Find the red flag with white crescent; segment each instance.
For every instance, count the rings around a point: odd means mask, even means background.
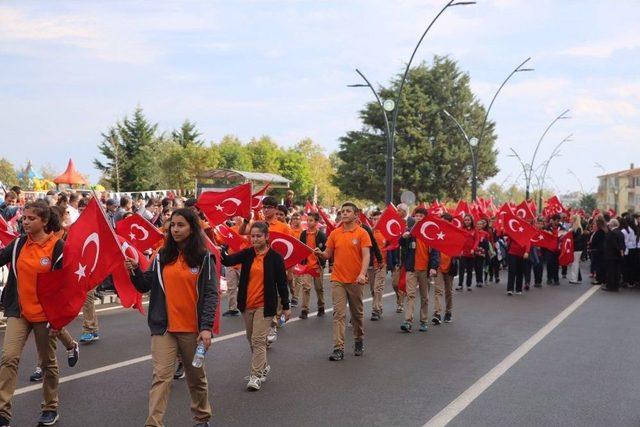
[[[312,249],[304,244],[294,237],[279,232],[271,231],[269,233],[270,247],[281,255],[283,256],[286,269],[292,268],[313,253]]]
[[[574,261],[574,245],[573,232],[570,231],[559,238],[560,243],[559,266],[566,266],[570,264]]]
[[[253,194],[252,195],[251,204],[251,208],[254,212],[258,211],[262,209],[262,201],[265,196],[266,198],[266,192],[270,185],[270,183],[266,183],[264,187],[257,192]]]
[[[130,273],[123,263],[117,267],[112,274],[113,282],[122,306],[126,308],[132,307],[140,311],[144,315],[144,309],[142,303],[142,294],[137,291],[132,282]],[[150,265],[149,259],[133,245],[120,236],[117,236],[123,252],[126,257],[133,259],[138,263],[139,267],[143,272],[148,270]]]
[[[8,230],[5,230],[0,228],[0,248],[3,247],[9,246],[9,245],[18,235]]]
[[[216,274],[218,278],[218,283],[220,283],[221,271],[221,256],[220,252],[210,239],[203,232],[203,236],[205,240],[205,245],[209,251],[214,257]],[[220,287],[218,285],[218,304],[216,310],[213,330],[212,332],[217,335],[220,331],[221,314],[221,310],[222,304],[221,305],[222,297]]]
[[[374,229],[379,230],[384,236],[387,243],[387,250],[391,250],[397,248],[399,244],[399,239],[405,230],[404,219],[400,216],[395,207],[392,203],[389,203],[380,217]]]
[[[121,237],[138,250],[142,252],[154,247],[160,241],[164,238],[164,234],[157,228],[143,217],[137,213],[117,222],[115,229],[117,235]]]
[[[249,220],[252,206],[252,202],[251,183],[246,183],[222,192],[218,192],[208,191],[201,194],[197,201],[196,205],[205,215],[212,226],[220,224],[229,218],[239,215]]]
[[[332,231],[336,229],[336,224],[327,216],[323,209],[319,205],[318,210],[318,212],[320,216],[325,224],[326,228],[326,236],[328,237]]]
[[[548,231],[544,230],[538,230],[538,234],[531,239],[531,245],[535,246],[548,249],[552,251],[557,251],[558,247],[558,239],[556,235]]]
[[[504,211],[503,222],[504,233],[515,241],[521,246],[525,248],[531,246],[531,240],[539,236],[539,231],[533,226],[512,213],[511,211]]]
[[[223,224],[221,224],[216,227],[219,237],[224,241],[233,252],[237,252],[243,250],[251,245],[245,237],[240,235],[230,228]]]
[[[436,249],[450,256],[460,256],[463,251],[466,247],[473,246],[473,235],[467,231],[456,227],[455,225],[435,216],[427,216],[414,225],[411,231],[411,235],[422,241],[427,245]]]
[[[529,221],[535,219],[535,216],[531,210],[530,206],[526,201],[522,201],[515,209],[515,214],[522,219],[526,221]]]

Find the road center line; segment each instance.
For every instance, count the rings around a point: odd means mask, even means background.
[[[151,360],[151,354],[139,357],[89,370],[59,378],[59,383],[64,383],[103,373],[106,372]],[[14,395],[15,396],[24,394],[42,389],[42,384],[36,384],[16,389]],[[216,343],[239,337],[245,336],[245,330],[244,330],[214,338],[212,342]],[[302,320],[298,316],[289,320],[287,323],[293,323]],[[385,298],[395,294],[395,292],[383,294],[382,298]],[[317,317],[317,311],[308,315],[308,317]],[[368,302],[373,300],[370,296],[369,298],[363,299],[363,302]],[[324,313],[329,313],[333,311],[333,308],[326,309]]]
[[[600,288],[600,286],[592,286],[589,290],[584,293],[549,322],[493,368],[426,423],[423,427],[444,427],[458,415],[488,388],[558,326]]]

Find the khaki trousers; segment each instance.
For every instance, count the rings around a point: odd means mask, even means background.
[[[95,290],[92,290],[87,293],[87,296],[85,302],[82,309],[83,315],[83,333],[89,332],[90,333],[98,333],[98,320],[95,308],[94,300],[96,299],[95,294]]]
[[[167,332],[163,335],[155,335],[151,337],[151,351],[153,367],[153,375],[151,388],[149,394],[149,414],[144,426],[164,427],[163,419],[167,405],[175,370],[176,357],[180,355],[183,361],[188,386],[191,399],[191,410],[194,423],[207,422],[211,417],[212,411],[208,398],[208,385],[204,367],[196,368],[191,364],[196,350],[198,333],[175,333]]]
[[[435,304],[434,313],[436,315],[442,315],[442,305],[443,291],[444,293],[444,297],[446,300],[446,304],[445,313],[451,313],[453,305],[452,300],[452,295],[453,276],[447,273],[438,273],[438,276],[436,277],[434,293],[434,306]]]
[[[302,275],[302,310],[309,311],[310,298],[312,286],[314,288],[317,296],[317,309],[324,309],[325,304],[324,297],[323,281],[322,270],[318,268],[319,273],[320,273],[319,277],[314,277],[310,275]]]
[[[264,318],[264,307],[255,309],[245,310],[243,317],[245,322],[246,334],[252,353],[252,357],[250,375],[257,376],[261,376],[267,365],[267,335],[271,325],[272,317]]]
[[[368,269],[368,278],[370,290],[373,299],[372,304],[372,313],[376,313],[382,315],[383,310],[382,297],[384,291],[386,279],[386,265],[382,265],[377,269],[372,267]]]
[[[292,288],[292,292],[291,299],[294,300],[292,299],[298,300],[298,296],[299,296],[301,291],[303,288],[303,277],[301,276],[294,275],[293,279]]]
[[[364,285],[336,282],[332,282],[333,318],[333,337],[334,349],[339,349],[344,351],[346,322],[346,306],[348,301],[350,312],[355,342],[363,341],[364,335],[364,326],[363,291]]]
[[[405,320],[408,322],[413,322],[413,315],[415,303],[416,291],[419,290],[420,298],[420,322],[428,322],[428,304],[430,283],[429,283],[428,270],[420,270],[422,271],[407,272],[406,276],[407,304],[405,310]]]
[[[25,318],[8,317],[4,336],[3,351],[0,368],[0,415],[11,420],[11,400],[15,391],[20,358],[26,341],[31,331],[33,331],[38,355],[43,373],[43,391],[44,401],[42,405],[42,411],[56,411],[58,406],[58,391],[59,371],[56,358],[56,337],[50,337],[46,322],[30,323]]]
[[[237,311],[237,299],[240,271],[230,267],[227,267],[225,273],[225,278],[227,282],[227,290],[229,309],[231,311]]]
[[[396,306],[401,308],[404,306],[405,298],[404,294],[398,290],[398,285],[400,276],[401,268],[394,268],[392,272],[392,285],[393,289],[396,294]]]
[[[74,347],[76,343],[72,336],[70,334],[66,329],[67,328],[62,328],[59,333],[57,339],[64,345],[65,349],[69,350],[73,348],[75,348]],[[42,367],[42,361],[40,357],[38,355],[38,367]]]

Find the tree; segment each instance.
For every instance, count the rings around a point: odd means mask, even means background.
[[[61,174],[60,173],[60,172],[49,163],[45,163],[40,169],[40,173],[43,179],[51,181]]]
[[[459,199],[467,194],[471,178],[471,155],[468,145],[457,128],[441,111],[446,109],[461,122],[469,136],[479,136],[485,111],[470,89],[468,75],[459,71],[456,62],[448,58],[436,56],[431,67],[424,63],[410,70],[400,101],[395,146],[394,194],[399,195],[404,188],[413,191],[420,200],[441,199]],[[333,182],[347,195],[381,201],[385,192],[386,139],[383,115],[377,102],[369,102],[359,114],[364,125],[359,131],[350,131],[340,139],[341,143],[337,155],[341,159]],[[497,173],[494,124],[488,121],[481,146],[477,147],[478,164],[477,173],[479,185]],[[399,76],[386,87],[382,87],[379,92],[383,99],[393,99],[401,82]]]
[[[247,149],[237,137],[230,135],[225,135],[218,145],[218,149],[220,156],[220,160],[219,167],[225,169],[230,169],[244,171],[252,171],[253,167],[251,157]]]
[[[173,141],[169,141],[163,145],[161,157],[158,162],[162,177],[161,187],[170,188],[174,188],[182,190],[194,189],[196,177],[206,170],[218,167],[220,159],[220,155],[216,146],[207,147],[195,144],[188,144],[184,146],[177,142]]]
[[[174,142],[178,143],[182,148],[192,145],[202,146],[204,142],[201,138],[200,140],[201,133],[197,131],[196,124],[186,119],[182,124],[180,129],[172,131],[171,138]]]
[[[7,189],[12,186],[18,185],[17,173],[12,163],[4,158],[0,158],[0,182],[2,182]]]
[[[335,170],[329,158],[324,154],[324,150],[320,145],[316,144],[309,138],[305,138],[298,142],[294,148],[297,152],[301,153],[309,167],[312,186],[316,186],[317,195],[319,204],[329,206],[337,203],[340,192],[336,186],[332,184],[332,180]],[[312,194],[310,198],[313,196],[313,187],[311,190]]]
[[[594,211],[597,207],[597,202],[596,195],[592,193],[590,194],[584,194],[579,203],[579,205],[585,212],[590,213]]]
[[[253,170],[258,172],[279,173],[280,162],[283,152],[281,148],[268,136],[262,136],[258,139],[253,138],[246,146],[251,159]]]
[[[273,173],[278,173],[283,176],[292,181],[290,187],[296,195],[296,200],[300,201],[305,200],[311,197],[313,189],[313,182],[309,165],[303,154],[293,148],[281,153],[278,170]]]

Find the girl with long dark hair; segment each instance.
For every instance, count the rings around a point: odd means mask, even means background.
[[[191,363],[200,345],[208,349],[212,341],[212,332],[218,300],[218,282],[213,255],[207,250],[197,214],[189,209],[177,209],[172,213],[164,245],[161,249],[147,272],[142,272],[134,260],[128,258],[124,264],[131,270],[134,286],[141,292],[150,292],[148,322],[151,333],[151,349],[153,365],[153,379],[149,397],[149,413],[145,426],[163,426],[163,419],[175,370],[176,358],[179,354],[184,362],[186,378],[191,398],[191,408],[195,426],[208,427],[212,412],[208,397],[208,386],[204,366],[195,367]]]

